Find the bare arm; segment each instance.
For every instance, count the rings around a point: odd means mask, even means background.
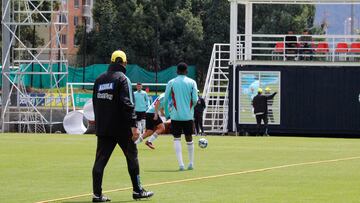
[[[160,102],[158,99],[155,103],[155,109],[154,116],[154,120],[157,120],[158,116],[159,106],[160,106]]]

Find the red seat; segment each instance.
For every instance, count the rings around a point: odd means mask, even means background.
[[[354,53],[360,53],[360,42],[355,42],[351,43],[349,52]]]
[[[336,53],[347,53],[348,51],[348,44],[344,42],[339,42],[336,47],[335,52]]]
[[[274,51],[276,53],[283,53],[284,51],[284,46],[285,46],[284,42],[276,42],[275,48]]]
[[[317,47],[315,51],[317,53],[328,53],[329,51],[329,46],[328,42],[319,42]]]

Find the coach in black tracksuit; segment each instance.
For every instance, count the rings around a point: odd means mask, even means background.
[[[137,139],[138,133],[136,126],[136,117],[134,109],[134,103],[130,80],[125,76],[126,56],[123,51],[115,51],[112,55],[111,62],[108,71],[98,77],[95,82],[93,92],[93,103],[95,116],[97,143],[96,157],[92,172],[93,176],[93,202],[101,202],[110,201],[110,199],[102,195],[102,187],[103,171],[116,145],[120,146],[126,158],[129,173],[133,188],[133,198],[138,199],[152,196],[153,192],[147,192],[141,187],[140,182],[138,156],[137,148],[133,141]]]
[[[203,118],[202,120],[204,110],[206,107],[206,105],[204,100],[199,94],[198,100],[194,108],[194,121],[196,133],[196,135],[204,135],[203,122]],[[201,134],[200,132],[201,129]]]
[[[268,100],[272,100],[277,93],[278,92],[274,92],[273,94],[267,96],[263,95],[262,94],[262,90],[260,87],[258,90],[258,94],[253,98],[252,103],[254,109],[254,113],[256,117],[257,127],[257,134],[260,135],[261,133],[261,122],[263,119],[265,130],[265,131],[264,135],[268,136]]]

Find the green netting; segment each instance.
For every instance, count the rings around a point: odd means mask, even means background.
[[[126,74],[133,83],[139,82],[146,83],[156,83],[156,73],[144,69],[137,65],[128,64],[127,67],[127,72]],[[50,84],[51,80],[50,75],[35,75],[25,74],[23,80],[26,86],[31,86],[35,88],[51,88]],[[99,75],[107,70],[109,64],[94,64],[96,65],[87,66],[85,69],[85,82],[94,82]],[[172,66],[168,68],[158,72],[157,76],[158,80],[157,83],[166,83],[177,75],[176,72],[176,66]],[[68,70],[68,82],[83,82],[83,68],[69,67]],[[46,72],[39,64],[32,65],[23,65],[19,68],[24,72]],[[188,66],[188,76],[194,79],[196,78],[196,73],[195,66]],[[54,64],[52,67],[52,71],[55,72],[59,71],[58,65]],[[60,81],[59,87],[65,87],[66,79]],[[55,80],[53,77],[52,82],[54,86]],[[48,65],[44,65],[45,68],[48,69]],[[57,75],[57,81],[61,75]],[[63,66],[61,70],[66,70]],[[10,77],[14,78],[15,74]]]

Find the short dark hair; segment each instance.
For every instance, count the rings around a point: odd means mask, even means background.
[[[142,83],[141,82],[137,82],[137,85],[142,85]]]
[[[181,73],[183,73],[187,71],[187,67],[188,67],[186,63],[182,62],[178,64],[177,67],[177,71]]]
[[[116,58],[114,63],[117,64],[122,64],[123,63],[123,59],[120,57],[118,57]]]

